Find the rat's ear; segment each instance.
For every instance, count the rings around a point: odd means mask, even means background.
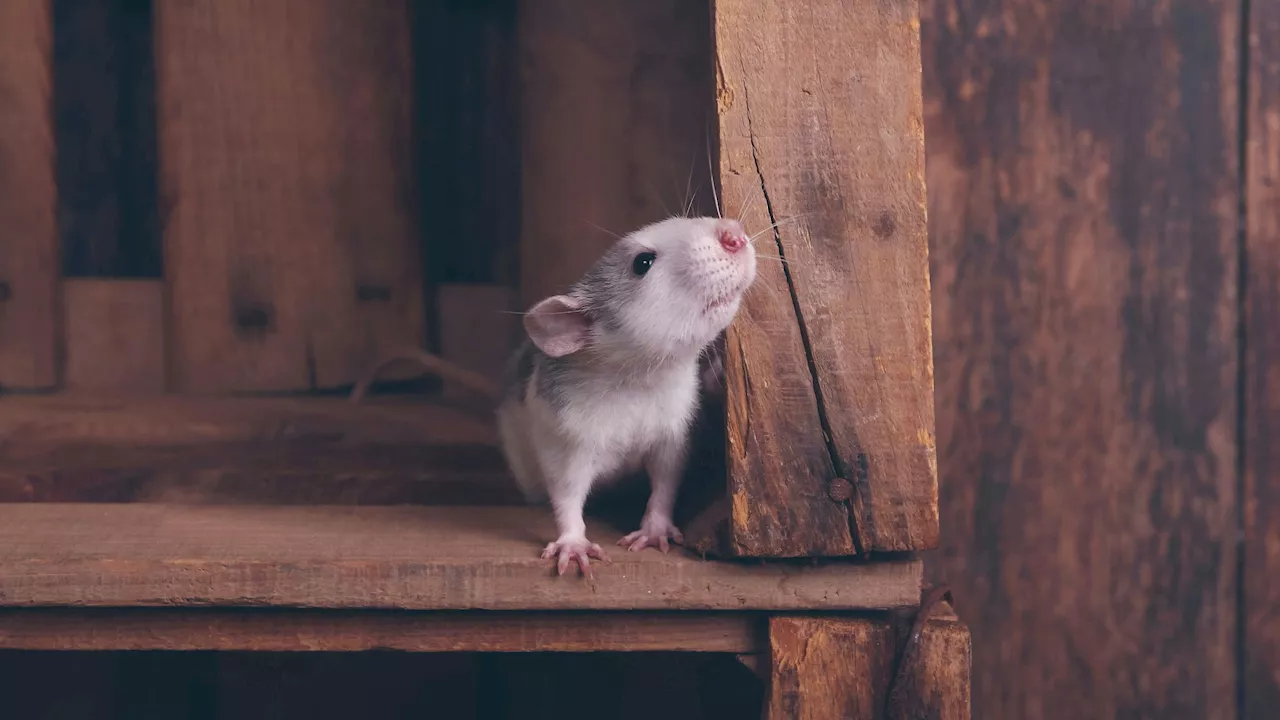
[[[523,319],[524,326],[533,343],[544,353],[552,357],[561,357],[580,350],[586,345],[590,327],[590,320],[582,310],[580,302],[569,296],[555,296],[539,302],[530,309]]]

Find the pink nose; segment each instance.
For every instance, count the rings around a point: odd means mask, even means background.
[[[731,253],[735,253],[741,250],[746,246],[748,241],[744,233],[739,230],[731,228],[721,228],[718,232],[718,238],[719,242],[725,250]]]

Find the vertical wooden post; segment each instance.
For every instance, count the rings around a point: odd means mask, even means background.
[[[950,613],[926,621],[917,647],[900,671],[902,690],[896,716],[886,714],[888,697],[895,672],[900,639],[888,618],[862,618],[778,617],[770,619],[770,674],[766,714],[767,720],[907,720],[911,718],[934,718],[938,720],[970,720],[971,643],[967,628]]]
[[[1246,695],[1242,717],[1248,720],[1262,720],[1273,716],[1280,705],[1280,444],[1276,444],[1280,434],[1280,6],[1274,3],[1254,3],[1249,14],[1249,72],[1248,140],[1246,162],[1247,253],[1245,356],[1244,470],[1246,479],[1245,508],[1245,613],[1237,622],[1244,624],[1245,651],[1244,678]]]
[[[0,4],[0,388],[47,388],[56,384],[57,282],[58,278],[53,128],[51,115],[52,79],[51,9],[49,0],[7,0]]]
[[[405,0],[367,3],[338,0],[193,0],[156,3],[157,83],[163,202],[167,211],[164,248],[171,317],[169,344],[174,389],[217,392],[303,389],[349,384],[373,362],[395,351],[422,344],[421,271],[413,213],[411,127],[412,87],[408,8]]]
[[[750,232],[763,233],[756,246],[785,261],[762,259],[760,276],[729,335],[727,345],[729,479],[732,508],[730,550],[742,555],[798,556],[926,549],[938,542],[930,308],[925,205],[919,21],[916,0],[716,0],[715,9],[716,66],[719,72],[720,170],[731,215],[741,215]]]
[[[710,203],[706,163],[712,95],[711,63],[707,54],[708,4],[681,0],[603,0],[587,3],[574,0],[520,2],[519,35],[522,88],[522,175],[521,297],[525,305],[567,289],[615,238],[647,223],[682,212],[688,183],[701,186],[700,200]]]

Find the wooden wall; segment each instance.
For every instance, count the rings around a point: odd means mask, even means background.
[[[1230,0],[1046,0],[925,0],[923,27],[943,549],[932,558],[931,575],[954,584],[958,610],[974,631],[974,717],[1030,720],[1080,718],[1273,718],[1280,684],[1276,605],[1280,501],[1272,441],[1276,440],[1280,326],[1277,179],[1280,15],[1272,4]]]
[[[1270,447],[1280,425],[1280,5],[1259,0],[921,0],[943,550],[931,557],[931,574],[954,585],[958,609],[974,632],[974,717],[998,719],[1269,717],[1280,700],[1280,462]],[[166,254],[161,235],[173,200],[207,168],[189,157],[158,161],[157,142],[197,150],[147,124],[182,109],[184,87],[162,71],[182,58],[182,9],[160,18],[167,42],[153,61],[149,3],[76,0],[5,0],[0,7],[0,166],[0,230],[27,243],[0,242],[0,385],[43,389],[91,368],[60,352],[55,335],[103,325],[87,315],[62,327],[72,308],[156,308]],[[544,117],[516,123],[521,58],[553,71],[574,54],[546,55],[562,39],[571,51],[600,50],[610,62],[553,98],[565,108],[627,73],[644,49],[585,32],[562,38],[535,24],[518,36],[510,1],[441,3],[408,19],[415,41],[430,50],[412,58],[413,81],[438,88],[438,106],[419,99],[415,117],[460,139],[446,149],[425,136],[414,159],[436,158],[438,175],[413,189],[432,221],[423,254],[442,259],[426,268],[426,314],[449,301],[435,290],[444,283],[508,284],[535,265],[512,250],[520,229],[555,236],[565,215],[542,215],[547,206],[580,207],[579,221],[615,230],[681,203],[689,159],[695,178],[705,171],[698,153],[682,146],[657,159],[641,142],[614,159],[637,168],[626,187],[539,188],[534,211],[521,213],[515,174],[521,168],[554,175],[590,159],[561,152],[584,139],[604,148],[631,122],[621,101],[532,147],[525,138]],[[63,655],[60,673],[91,679],[132,709],[144,684],[112,684],[145,672]],[[341,48],[357,64],[405,72],[396,22],[381,23],[385,46]],[[159,337],[104,338],[89,332],[89,342],[157,358]],[[706,119],[666,109],[651,124],[695,136]],[[697,63],[694,13],[667,64]],[[58,275],[83,281],[126,277],[136,285],[86,286],[59,293]],[[650,9],[636,23],[668,23],[683,3]],[[305,358],[289,366],[290,384],[314,386]],[[638,91],[660,103],[662,86],[640,73]],[[5,657],[0,665],[53,672],[45,662]],[[442,37],[431,13],[446,14],[457,31]],[[391,127],[352,142],[399,136],[403,128]],[[244,375],[216,380],[223,387],[253,386]],[[405,677],[436,670],[406,661]],[[430,327],[426,341],[439,347],[445,329]],[[58,709],[54,692],[29,701]],[[251,681],[278,686],[278,669]],[[190,659],[187,681],[209,671]],[[114,118],[110,133],[86,119]],[[215,48],[217,36],[188,39]],[[444,101],[467,112],[443,113]]]

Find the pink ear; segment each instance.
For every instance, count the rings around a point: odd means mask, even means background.
[[[578,301],[568,296],[553,296],[534,305],[524,317],[524,326],[534,344],[544,353],[552,357],[561,357],[582,349],[587,342],[590,323]]]

